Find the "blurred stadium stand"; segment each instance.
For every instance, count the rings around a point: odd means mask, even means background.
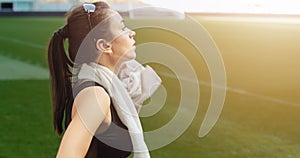
[[[84,2],[84,0],[0,0],[0,16],[62,16],[70,9],[75,5]],[[123,16],[128,16],[132,18],[141,18],[139,17],[146,18],[144,17],[153,18],[161,17],[174,18],[178,18],[182,19],[184,14],[183,13],[179,13],[175,11],[159,8],[155,8],[150,5],[145,3],[141,0],[106,0],[105,2],[109,3],[112,9],[119,11]]]

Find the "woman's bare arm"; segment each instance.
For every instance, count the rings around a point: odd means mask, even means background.
[[[103,121],[107,115],[110,110],[110,99],[108,95],[105,90],[101,87],[97,86],[92,86],[94,87],[89,87],[82,90],[76,97],[74,101],[74,106],[76,106],[76,112],[72,115],[72,120],[69,125],[65,132],[63,137],[57,154],[57,158],[83,158],[87,152],[92,139],[95,132],[99,126]]]

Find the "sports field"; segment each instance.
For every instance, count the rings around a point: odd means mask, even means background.
[[[198,138],[198,132],[210,100],[211,89],[209,72],[202,57],[191,48],[187,46],[182,51],[194,67],[200,82],[200,104],[195,118],[187,130],[175,141],[163,148],[151,151],[152,157],[224,158],[300,158],[300,152],[300,35],[300,17],[289,19],[272,17],[271,21],[268,17],[259,18],[247,17],[232,17],[194,16],[212,36],[219,48],[224,61],[227,77],[227,93],[224,107],[219,120],[210,133],[203,138]],[[64,24],[64,19],[51,17],[45,18],[6,18],[0,17],[0,24],[0,120],[1,125],[0,136],[0,158],[36,157],[41,158],[54,157],[61,139],[53,132],[51,121],[51,112],[48,74],[46,62],[46,50],[49,39],[55,30]],[[164,72],[173,73],[166,68],[160,67],[154,64],[153,67],[160,70],[163,81],[167,88],[168,96],[165,106],[156,114],[150,117],[141,119],[146,132],[162,126],[172,119],[176,112],[178,106],[180,91],[177,80],[164,75]],[[166,38],[162,32],[156,32],[137,30],[136,38],[137,44],[151,41],[166,42],[175,45],[179,42],[170,37]],[[129,26],[138,21],[134,20],[127,20]],[[177,25],[176,20],[170,20],[170,25]]]

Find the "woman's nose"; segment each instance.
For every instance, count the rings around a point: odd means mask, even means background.
[[[129,37],[132,38],[136,35],[135,31],[133,31],[131,30],[129,34]]]

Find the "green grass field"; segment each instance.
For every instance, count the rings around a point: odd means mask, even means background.
[[[300,157],[300,76],[300,44],[300,23],[262,22],[251,22],[228,20],[204,19],[197,17],[203,26],[209,31],[219,48],[225,63],[229,89],[228,88],[225,104],[221,116],[213,130],[204,138],[198,138],[198,132],[210,100],[211,87],[200,83],[200,103],[196,116],[186,132],[172,143],[164,147],[150,152],[152,157],[165,158],[163,157],[213,158],[296,158]],[[0,158],[37,157],[41,158],[54,157],[61,139],[53,132],[51,120],[51,110],[46,61],[46,52],[47,44],[53,32],[65,22],[63,18],[50,18],[0,18],[0,94],[1,98],[0,105],[0,118],[1,122],[0,139]],[[172,119],[176,112],[178,105],[179,90],[177,81],[164,77],[164,81],[170,88],[165,106],[155,115],[141,120],[146,131],[158,128]],[[206,66],[201,56],[196,54],[192,48],[184,45],[183,52],[190,61],[196,70],[199,80],[210,83],[210,77]],[[167,39],[162,32],[136,30],[137,34],[136,38],[137,44],[155,40],[175,45],[180,41]],[[137,21],[128,21],[128,25]]]

